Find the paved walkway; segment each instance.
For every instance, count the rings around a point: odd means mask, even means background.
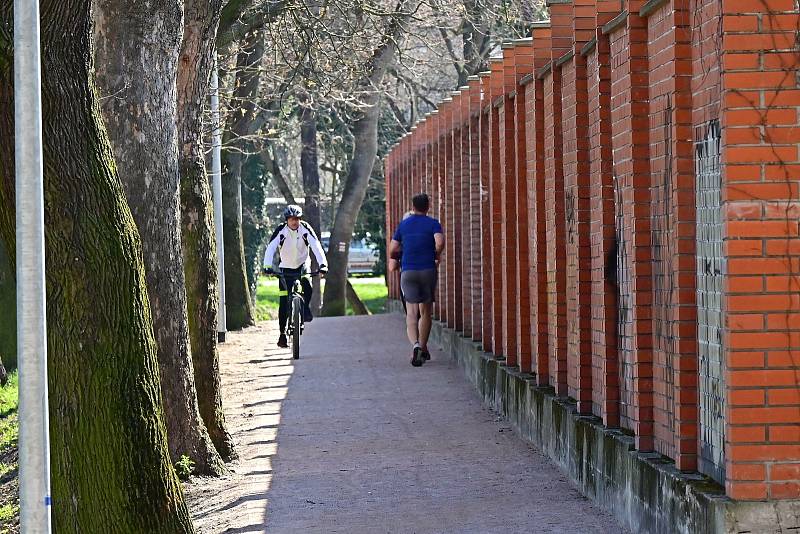
[[[223,376],[228,417],[242,457],[224,480],[203,480],[190,485],[187,492],[199,532],[341,533],[588,533],[625,532],[613,518],[582,497],[544,456],[516,436],[505,422],[483,407],[455,364],[436,350],[424,368],[411,367],[401,317],[394,315],[368,317],[319,319],[310,324],[303,339],[301,360],[294,362],[285,351],[273,350],[274,332],[261,326],[233,336],[222,352]]]

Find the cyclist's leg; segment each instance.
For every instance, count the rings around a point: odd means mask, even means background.
[[[311,310],[310,305],[313,294],[313,288],[310,280],[306,277],[303,277],[300,279],[303,293],[303,298],[305,305],[307,315],[311,317]],[[305,320],[308,321],[308,319]]]
[[[281,334],[285,334],[289,315],[289,304],[288,291],[285,279],[282,277],[279,278],[279,328]]]
[[[278,346],[282,347],[286,347],[286,324],[289,320],[289,292],[286,288],[286,282],[282,277],[278,279],[278,292],[280,296],[278,307],[278,327],[280,330],[280,334],[278,337]]]

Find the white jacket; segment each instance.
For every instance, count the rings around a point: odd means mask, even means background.
[[[312,250],[320,268],[327,268],[327,258],[319,240],[311,227],[305,221],[301,221],[300,225],[297,230],[293,230],[285,223],[281,224],[272,234],[264,256],[263,265],[265,269],[273,268],[274,269],[281,268],[296,269],[302,267],[310,268],[309,248]],[[275,261],[276,252],[279,253],[279,260]]]

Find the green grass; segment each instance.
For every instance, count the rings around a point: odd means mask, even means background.
[[[386,285],[383,277],[376,277],[374,278],[351,278],[350,281],[357,294],[365,304],[372,314],[384,312],[388,293],[388,289]],[[348,305],[348,315],[353,314]]]
[[[11,460],[16,458],[16,449],[18,441],[18,375],[14,373],[9,376],[8,384],[0,388],[0,458]],[[18,494],[16,478],[17,461],[0,461],[0,534],[18,531],[15,526],[19,513]]]
[[[14,518],[15,519],[19,512],[19,506],[17,505],[7,504],[0,507],[0,525],[11,522]],[[5,529],[1,532],[7,532]]]
[[[0,389],[0,453],[12,446],[16,446],[18,438],[18,377],[16,373],[12,373],[9,377],[8,383]]]
[[[387,297],[387,289],[383,277],[364,278],[360,277],[349,279],[356,292],[372,313],[383,313]],[[258,283],[256,301],[256,317],[258,321],[273,320],[278,317],[279,298],[278,279],[261,277]],[[352,311],[348,305],[348,315],[352,315]]]
[[[274,278],[270,278],[260,277],[257,284],[256,307],[256,319],[259,321],[265,321],[277,319],[278,315],[279,301],[279,294],[278,280]]]

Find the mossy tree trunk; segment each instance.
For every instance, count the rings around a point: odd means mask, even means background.
[[[265,48],[263,33],[258,29],[248,33],[237,57],[237,69],[233,95],[230,105],[232,111],[222,146],[229,147],[223,154],[223,213],[225,273],[226,319],[229,330],[237,330],[254,324],[254,311],[246,271],[242,223],[243,212],[242,195],[242,169],[246,158],[245,153],[253,149],[249,138],[258,128],[263,119],[259,117],[259,109],[257,105],[258,91],[261,78],[261,65]]]
[[[202,138],[203,124],[202,117],[203,103],[207,98],[222,0],[185,0],[183,37],[179,57],[177,80],[177,118],[182,240],[190,336],[199,408],[213,443],[224,460],[229,461],[236,456],[231,436],[227,430],[223,409],[217,340],[219,285],[216,266],[217,256],[210,181],[206,169]]]
[[[269,222],[265,208],[266,188],[266,176],[262,159],[259,155],[249,155],[242,165],[242,230],[246,272],[251,300],[255,307],[256,300],[258,275],[266,247],[266,242],[272,230],[269,226]]]
[[[17,353],[16,312],[16,282],[12,259],[6,250],[4,242],[0,238],[0,359],[9,371],[16,369]]]
[[[196,471],[202,474],[220,474],[223,470],[221,460],[211,441],[199,411],[189,339],[181,239],[176,116],[176,77],[179,48],[183,31],[183,6],[181,0],[94,0],[96,80],[102,99],[102,109],[118,170],[132,214],[140,233],[145,262],[145,271],[157,346],[169,447],[174,462],[186,455],[194,461]]]
[[[320,182],[318,152],[317,127],[317,113],[311,106],[300,105],[301,165],[305,201],[304,212],[304,218],[312,227],[319,237],[321,233]],[[312,310],[317,313],[320,307],[322,299],[320,277],[313,277],[312,282],[314,291],[311,303]],[[317,269],[318,265],[314,257],[313,262],[313,269]]]
[[[60,533],[95,532],[146,532],[170,534],[193,532],[179,482],[170,461],[162,410],[157,355],[144,272],[140,238],[125,198],[100,116],[100,108],[93,86],[90,0],[42,0],[41,7],[42,44],[45,224],[49,391],[53,512],[54,530]],[[13,83],[11,54],[12,0],[0,0],[0,230],[9,251],[14,247]]]

